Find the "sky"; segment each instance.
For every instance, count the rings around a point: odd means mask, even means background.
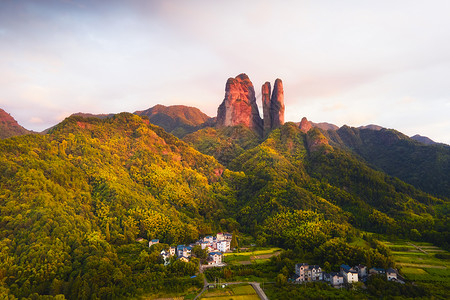
[[[245,72],[254,84],[259,103],[262,83],[283,79],[286,109],[285,120],[298,122],[304,116],[312,121],[354,126],[373,124],[396,129],[410,136],[420,134],[450,145],[450,0],[394,0],[362,1],[358,0],[234,1],[179,1],[51,0],[0,0],[0,107],[7,111],[25,128],[41,132],[75,112],[104,113],[132,112],[149,108],[157,104],[195,106],[210,116],[215,116],[223,99],[226,80]]]

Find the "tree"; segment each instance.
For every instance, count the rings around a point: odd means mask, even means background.
[[[231,249],[238,248],[237,233],[237,231],[235,230],[232,235],[232,238],[230,244]]]
[[[276,285],[280,287],[285,285],[287,282],[287,277],[281,273],[277,275],[276,280]]]

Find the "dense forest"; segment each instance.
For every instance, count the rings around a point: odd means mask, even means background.
[[[444,186],[429,195],[430,183],[416,184],[413,176],[419,176],[406,167],[395,176],[387,169],[390,162],[381,160],[368,151],[344,141],[342,133],[335,134],[315,128],[305,134],[293,123],[287,123],[263,140],[243,126],[221,128],[207,127],[184,136],[182,140],[149,122],[148,117],[124,113],[103,119],[74,116],[68,118],[44,135],[33,134],[0,140],[0,295],[12,298],[64,295],[68,299],[123,298],[162,290],[177,291],[204,286],[201,277],[190,279],[198,271],[198,260],[187,263],[175,261],[164,268],[158,251],[171,245],[193,242],[200,237],[220,231],[241,232],[251,236],[259,246],[274,245],[286,250],[283,255],[273,260],[273,274],[291,269],[295,259],[291,253],[302,253],[313,262],[323,264],[330,270],[343,263],[385,267],[394,266],[389,251],[375,239],[360,232],[392,235],[430,242],[448,249],[450,238],[448,189]],[[438,178],[448,169],[448,153],[437,146],[427,146],[439,159]],[[370,243],[370,249],[350,245],[352,238],[362,236]],[[223,271],[230,278],[243,270],[232,268]],[[161,245],[148,247],[148,239],[160,238]]]

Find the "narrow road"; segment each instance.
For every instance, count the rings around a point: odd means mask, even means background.
[[[204,286],[200,293],[193,299],[196,300],[206,291],[206,290],[208,286],[208,283],[206,279],[206,276],[204,276]],[[199,261],[199,273],[202,274],[203,274],[203,269]]]
[[[408,242],[408,244],[413,246],[418,250],[422,252],[423,252],[423,253],[428,255],[430,253],[428,253],[424,250],[418,246],[414,244]]]
[[[260,284],[259,282],[250,282],[250,283],[260,298],[262,300],[269,300],[264,291],[261,289]]]

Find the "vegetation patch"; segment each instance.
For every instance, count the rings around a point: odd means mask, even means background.
[[[206,299],[210,300],[213,299],[217,299],[248,300],[255,300],[259,298],[252,286],[247,284],[241,284],[239,285],[232,285],[225,287],[227,288],[222,288],[210,290],[203,294],[201,299]]]

